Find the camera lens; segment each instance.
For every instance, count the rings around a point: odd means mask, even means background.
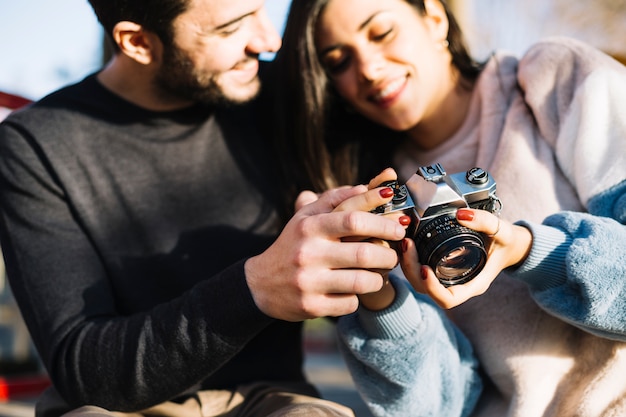
[[[420,262],[431,267],[442,284],[446,286],[457,285],[470,281],[481,271],[485,264],[487,256],[483,239],[480,233],[460,225],[453,216],[443,215],[426,222],[422,222],[414,239],[416,243]]]

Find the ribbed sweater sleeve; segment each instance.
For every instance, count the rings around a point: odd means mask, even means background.
[[[400,278],[390,277],[397,294],[394,303],[385,310],[375,312],[362,308],[352,315],[340,318],[338,324],[341,348],[358,390],[376,417],[468,416],[474,407],[482,390],[482,383],[477,369],[478,365],[470,343],[446,317],[444,313],[427,298],[410,291],[406,282]]]

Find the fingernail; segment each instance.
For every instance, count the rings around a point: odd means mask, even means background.
[[[427,266],[423,266],[425,265],[421,266],[421,276],[423,280],[426,280],[427,278],[428,270]]]
[[[404,226],[406,226],[410,225],[411,221],[411,218],[412,217],[404,215],[406,216],[401,216],[399,219],[399,223]]]
[[[470,221],[474,219],[474,214],[471,210],[463,209],[458,209],[456,215],[457,219],[462,220]]]
[[[384,187],[386,188],[382,188],[379,192],[381,197],[386,198],[388,198],[393,197],[394,193],[393,189],[389,187]]]
[[[403,253],[406,253],[408,249],[408,243],[407,239],[403,239],[401,243],[401,248]]]

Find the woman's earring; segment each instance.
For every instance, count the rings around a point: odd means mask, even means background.
[[[442,49],[444,49],[448,48],[449,44],[449,41],[447,39],[443,39],[445,40],[441,41]]]

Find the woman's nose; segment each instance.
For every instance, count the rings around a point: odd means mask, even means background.
[[[382,54],[377,51],[369,50],[358,52],[358,57],[357,57],[359,77],[364,81],[371,82],[379,78],[381,74],[385,64]]]

